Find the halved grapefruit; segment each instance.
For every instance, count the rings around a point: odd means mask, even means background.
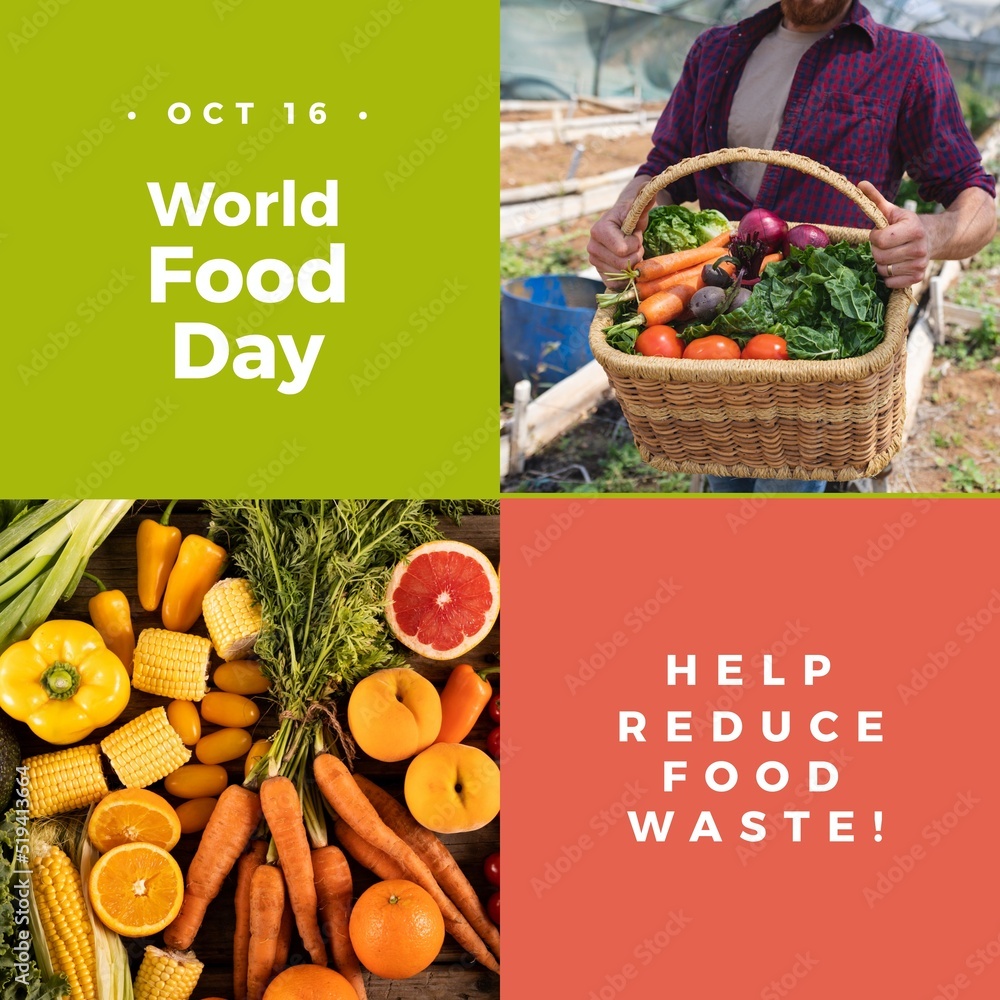
[[[458,541],[441,540],[421,544],[396,565],[388,586],[386,597],[386,620],[394,635],[407,647],[427,658],[445,660],[459,657],[477,645],[490,631],[499,612],[499,580],[491,564],[477,548]]]

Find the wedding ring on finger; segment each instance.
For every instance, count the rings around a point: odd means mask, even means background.
[[[887,265],[887,272],[886,276],[890,279],[893,275],[892,263],[888,264]]]

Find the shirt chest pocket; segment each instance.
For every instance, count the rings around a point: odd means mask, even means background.
[[[795,142],[794,149],[856,180],[873,175],[880,164],[884,164],[892,142],[892,131],[885,102],[867,95],[827,91],[811,94],[803,109],[797,132],[799,141]]]

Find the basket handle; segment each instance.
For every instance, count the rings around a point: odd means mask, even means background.
[[[861,209],[879,230],[887,227],[887,220],[877,206],[843,175],[805,156],[784,150],[763,150],[744,147],[720,149],[683,159],[653,178],[640,190],[622,224],[623,235],[631,235],[647,206],[659,191],[680,179],[702,170],[733,162],[760,162],[797,170],[824,182],[842,193]]]

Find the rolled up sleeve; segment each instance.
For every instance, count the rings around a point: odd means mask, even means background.
[[[965,188],[978,187],[996,197],[995,181],[983,167],[981,155],[964,121],[959,100],[940,47],[928,39],[924,39],[922,57],[914,68],[910,97],[900,110],[899,138],[905,171],[917,184],[921,198],[948,206]]]

